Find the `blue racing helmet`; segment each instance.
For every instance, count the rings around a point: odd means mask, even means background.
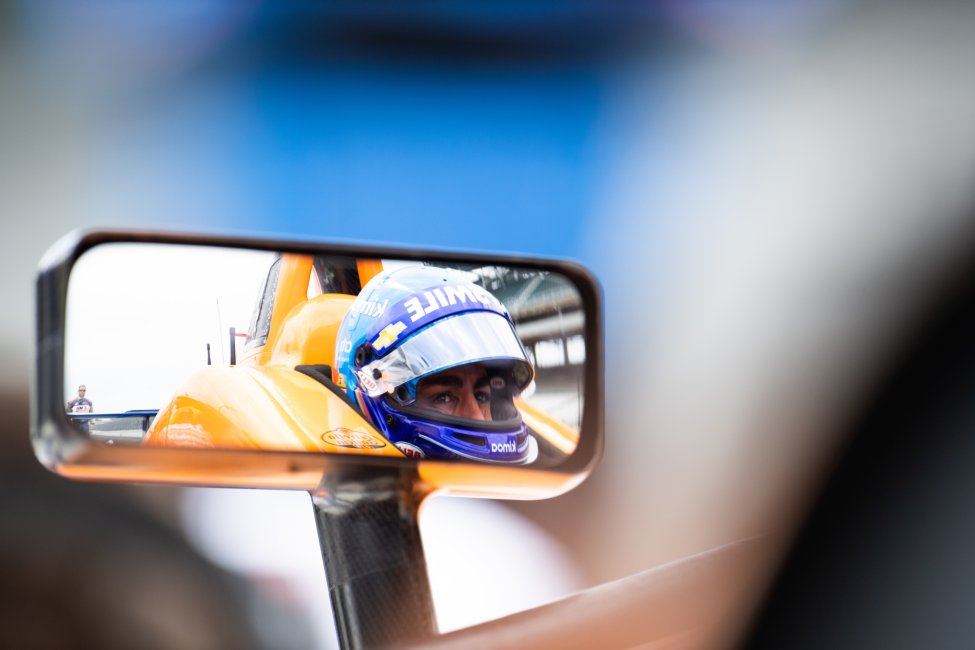
[[[488,290],[472,282],[473,273],[416,264],[382,272],[367,283],[349,309],[337,333],[334,378],[375,427],[407,456],[445,459],[467,459],[504,463],[530,463],[537,457],[538,448],[513,401],[531,385],[535,374],[505,307]]]

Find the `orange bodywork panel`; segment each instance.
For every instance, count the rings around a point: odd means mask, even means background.
[[[552,418],[537,408],[522,399],[515,400],[516,406],[520,412],[525,423],[534,434],[543,438],[567,455],[573,453],[579,443],[579,431],[559,421]]]
[[[265,347],[264,356],[268,364],[285,366],[293,368],[299,365],[333,365],[337,333],[344,316],[355,297],[343,294],[323,294],[298,304],[288,314],[281,327],[276,329],[276,336]]]
[[[185,448],[213,448],[350,453],[402,457],[401,453],[373,429],[358,413],[327,388],[310,377],[286,367],[252,368],[243,367],[225,368],[209,367],[195,373],[165,409],[158,414],[146,436],[144,444]]]
[[[357,270],[358,268],[360,282],[363,287],[375,276],[382,272],[384,267],[381,260],[377,259],[359,259],[357,262]]]
[[[281,266],[275,291],[271,320],[271,327],[265,344],[254,354],[247,354],[247,361],[260,365],[268,365],[272,363],[271,354],[280,335],[289,312],[307,301],[308,286],[313,270],[313,257],[306,255],[286,254],[281,257]]]
[[[450,461],[432,461],[422,460],[417,463],[418,476],[422,482],[433,487],[441,494],[474,497],[520,499],[525,500],[547,498],[568,491],[580,483],[585,478],[585,474],[568,475],[555,472],[537,471],[525,466],[508,467],[495,464],[461,463]]]

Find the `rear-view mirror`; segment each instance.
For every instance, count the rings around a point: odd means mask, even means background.
[[[380,247],[125,233],[91,233],[60,243],[44,260],[40,281],[38,393],[35,444],[40,459],[56,471],[82,478],[309,488],[336,463],[387,464],[416,468],[424,479],[445,490],[503,496],[537,496],[567,488],[588,471],[600,449],[602,420],[600,315],[597,287],[589,274],[573,263],[492,255],[400,250]]]

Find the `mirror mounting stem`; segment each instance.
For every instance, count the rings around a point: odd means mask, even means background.
[[[369,648],[423,641],[437,635],[437,629],[425,558],[418,526],[417,513],[424,494],[415,489],[418,485],[415,471],[378,467],[356,467],[344,472],[330,474],[316,490],[311,492],[330,596],[340,645],[344,648]]]

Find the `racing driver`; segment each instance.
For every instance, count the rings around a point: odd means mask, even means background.
[[[512,400],[531,386],[535,375],[506,308],[486,289],[470,281],[468,273],[439,267],[414,265],[381,272],[368,282],[350,307],[337,334],[334,382],[343,388],[371,423],[405,455],[421,458],[461,459],[520,464],[534,462],[539,448]]]

